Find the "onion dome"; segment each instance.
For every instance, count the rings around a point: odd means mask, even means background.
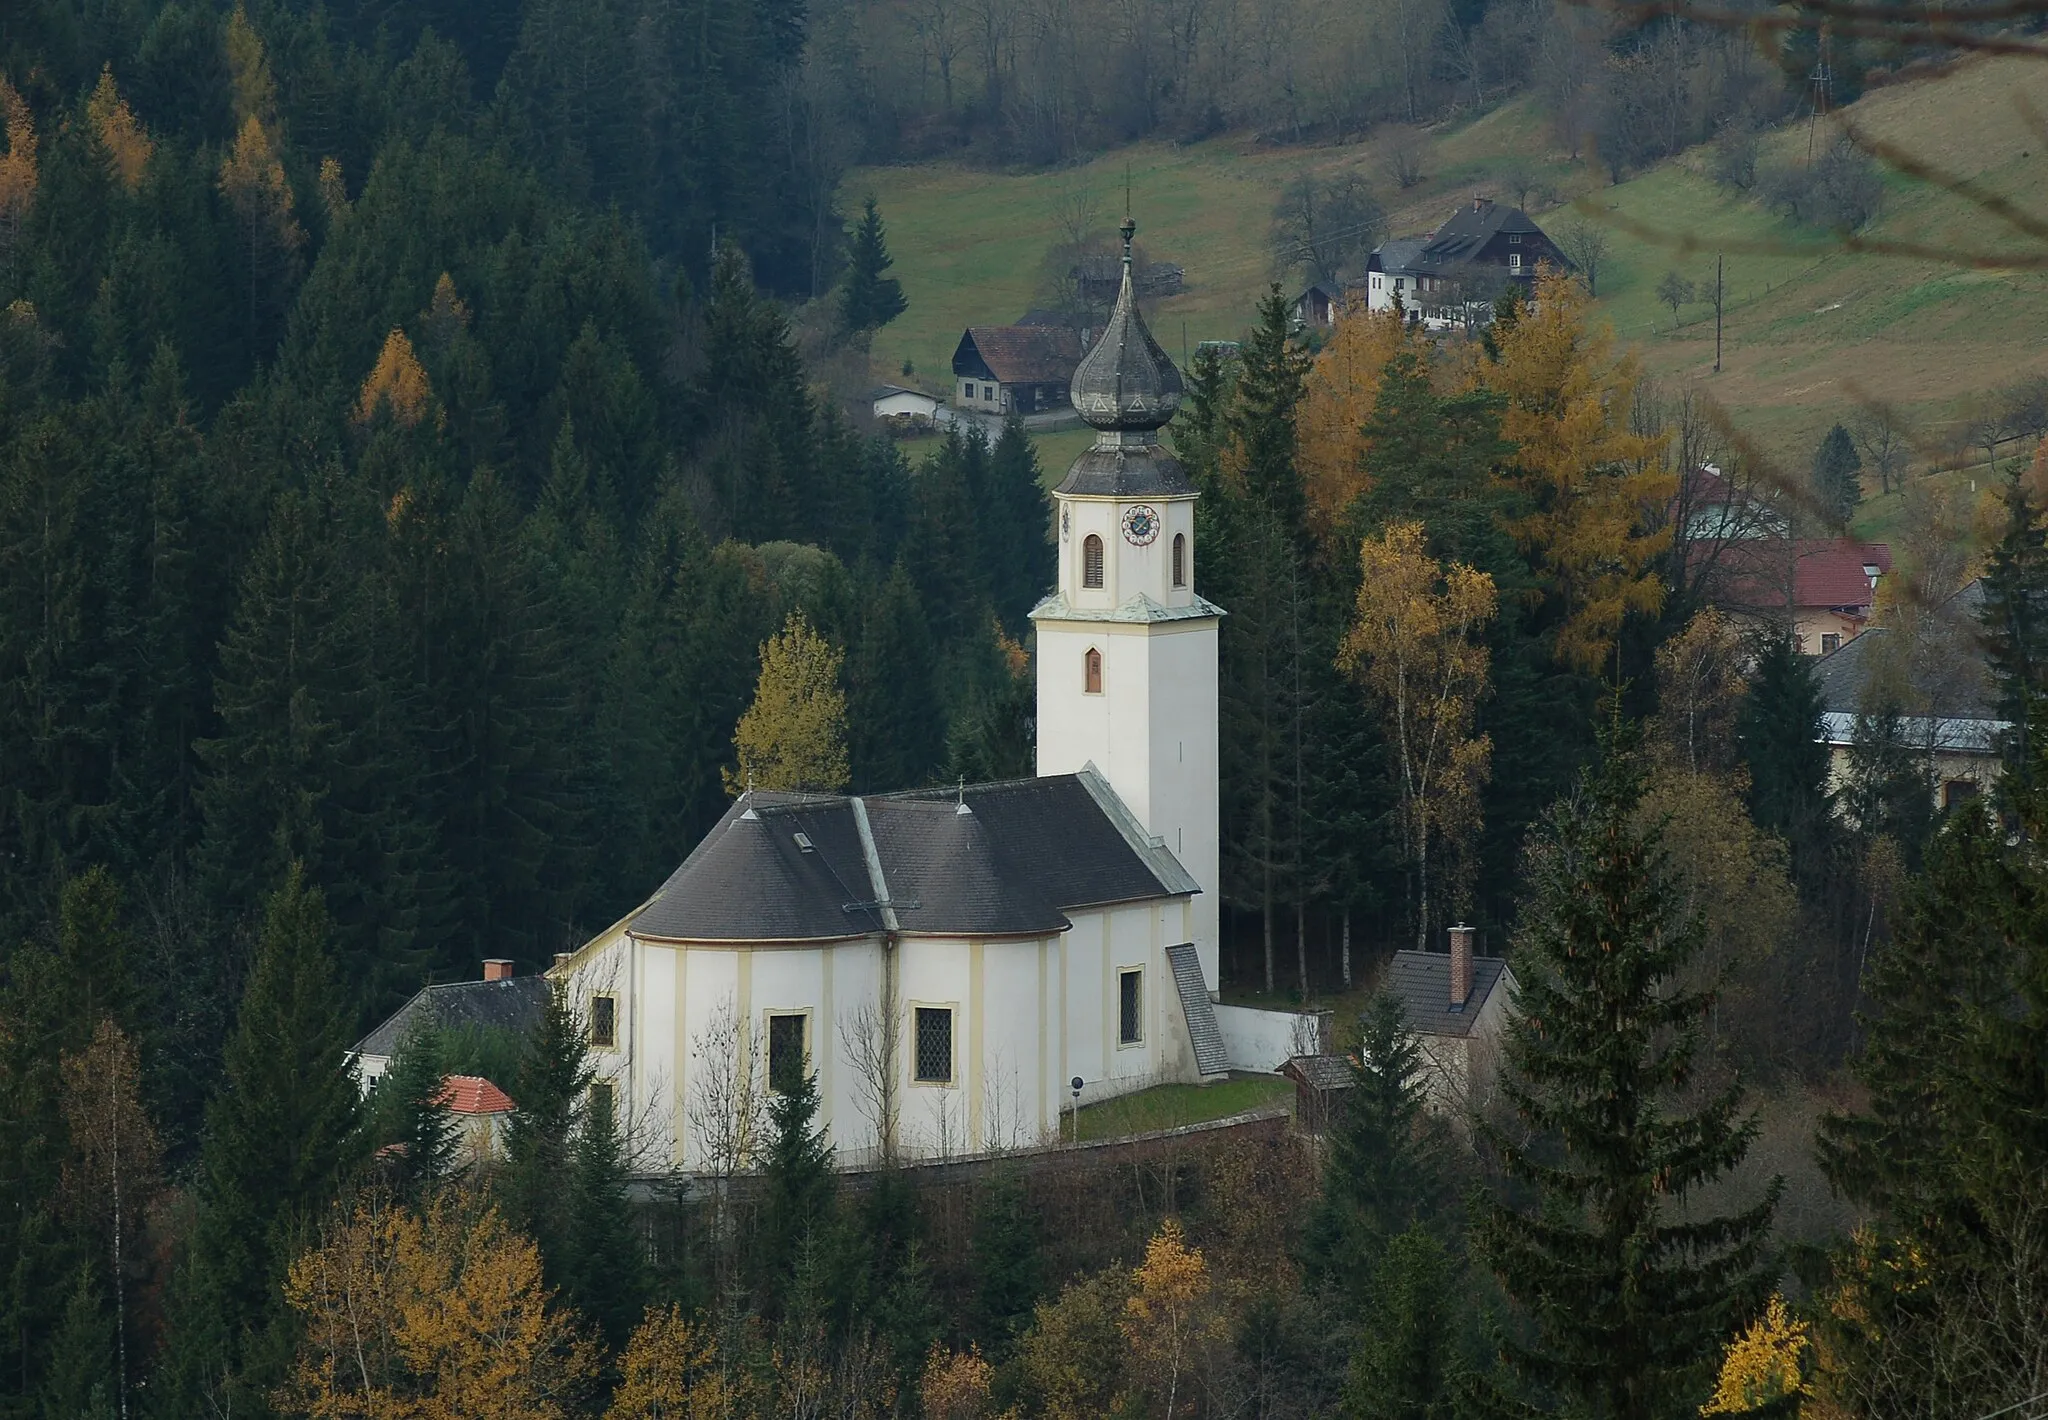
[[[1118,497],[1190,495],[1195,492],[1179,462],[1158,445],[1157,430],[1172,420],[1185,388],[1179,371],[1146,327],[1135,299],[1132,254],[1135,223],[1127,217],[1120,228],[1124,245],[1122,279],[1116,305],[1103,332],[1076,369],[1070,388],[1071,403],[1086,423],[1100,431],[1096,444],[1081,454],[1056,493]]]

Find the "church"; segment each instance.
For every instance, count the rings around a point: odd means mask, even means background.
[[[1036,607],[1036,778],[868,796],[746,792],[649,900],[550,970],[588,1026],[598,1084],[633,1141],[639,1168],[714,1171],[742,1166],[760,1141],[767,1094],[802,1071],[816,1075],[820,1125],[843,1166],[1021,1148],[1057,1139],[1071,1109],[1162,1082],[1200,1082],[1227,1069],[1213,1005],[1219,980],[1218,608],[1194,593],[1194,486],[1158,437],[1182,399],[1182,377],[1145,326],[1134,297],[1127,218],[1121,288],[1108,326],[1071,377],[1071,404],[1098,435],[1053,492],[1058,587]]]

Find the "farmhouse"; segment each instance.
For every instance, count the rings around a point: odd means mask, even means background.
[[[1181,401],[1182,377],[1146,328],[1136,305],[1124,223],[1126,261],[1116,307],[1099,341],[1071,374],[1071,403],[1098,434],[1054,492],[1058,587],[1031,613],[1037,628],[1037,778],[879,795],[746,793],[646,902],[549,971],[587,1024],[601,1091],[646,1156],[692,1171],[743,1166],[759,1145],[765,1095],[807,1072],[818,1082],[820,1123],[841,1160],[932,1157],[1026,1145],[1055,1137],[1078,1078],[1082,1105],[1162,1081],[1201,1082],[1228,1069],[1212,1006],[1217,980],[1219,829],[1217,639],[1221,611],[1193,592],[1195,487],[1156,435]],[[1002,401],[1042,398],[1064,355],[1003,330],[969,330],[955,362],[977,405],[992,378]]]
[[[1477,196],[1426,238],[1402,238],[1383,243],[1368,259],[1365,282],[1367,309],[1377,311],[1401,308],[1436,326],[1489,320],[1492,301],[1509,283],[1530,290],[1541,264],[1568,271],[1574,268],[1558,247],[1524,211]]]
[[[1893,624],[1871,628],[1822,657],[1814,670],[1823,702],[1823,736],[1831,751],[1831,780],[1837,788],[1847,783],[1860,724],[1869,733],[1887,712],[1894,714],[1897,740],[1923,760],[1935,805],[1943,810],[1991,790],[2000,773],[1999,739],[2012,727],[1999,713],[1995,686],[1984,650],[1980,621],[1984,597],[1981,579],[1968,584],[1936,606],[1912,610]]]
[[[1069,387],[1082,357],[1081,339],[1074,330],[1060,325],[973,326],[964,331],[951,362],[955,381],[953,402],[957,408],[989,414],[1030,414],[1065,407],[1069,402]]]

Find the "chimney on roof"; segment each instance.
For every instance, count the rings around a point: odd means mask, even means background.
[[[511,978],[515,973],[515,963],[510,959],[495,958],[483,960],[483,980],[487,982],[501,981]]]
[[[1473,985],[1473,942],[1475,931],[1473,927],[1462,924],[1449,928],[1450,968],[1449,1009],[1462,1010],[1471,997]]]
[[[1473,204],[1473,209],[1475,213],[1482,213],[1489,204],[1489,200],[1484,195],[1475,193]]]
[[[553,953],[553,969],[560,969],[570,958],[573,954],[568,951]]]

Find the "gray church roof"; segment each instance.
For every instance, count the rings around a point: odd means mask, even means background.
[[[1129,498],[1137,497],[1192,496],[1196,491],[1179,460],[1153,440],[1142,444],[1098,443],[1080,453],[1056,491],[1071,495]]]
[[[501,1029],[524,1034],[540,1021],[550,987],[543,976],[533,975],[491,980],[471,980],[427,986],[355,1045],[354,1055],[392,1058],[416,1023],[443,1029],[463,1027]]]
[[[1136,225],[1127,218],[1122,227],[1125,248],[1117,303],[1101,335],[1073,373],[1070,400],[1085,421],[1098,430],[1154,431],[1172,419],[1185,389],[1179,371],[1146,327],[1136,302],[1132,276],[1131,243]]]
[[[633,935],[668,941],[823,941],[868,936],[893,926],[907,933],[950,936],[1051,935],[1070,925],[1066,910],[1193,893],[1199,889],[1168,851],[1149,839],[1100,776],[1085,770],[1079,774],[864,797],[752,793],[735,804],[629,924]]]

